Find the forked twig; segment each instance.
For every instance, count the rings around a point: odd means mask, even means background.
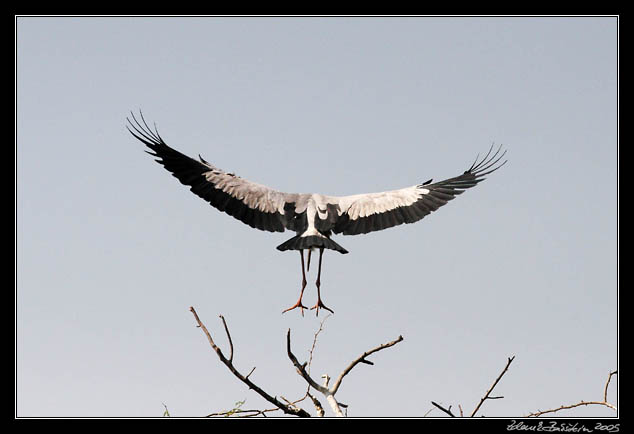
[[[455,417],[455,416],[451,411],[451,405],[447,408],[445,408],[439,404],[433,401],[430,402],[434,405],[434,406],[447,414],[451,417]]]
[[[223,315],[219,315],[223,323],[225,331],[229,341],[230,349],[229,361],[233,361],[233,352],[234,350],[232,340],[226,323],[225,319]],[[246,376],[248,377],[250,374]]]
[[[490,399],[500,399],[504,396],[498,396],[494,397],[490,396],[490,394],[498,383],[502,377],[507,371],[515,356],[509,358],[505,367],[501,373],[489,389],[486,394],[481,400],[477,406],[472,413],[470,417],[474,417],[476,413],[484,402],[485,400]]]
[[[557,408],[541,411],[534,412],[527,415],[526,417],[537,417],[541,416],[545,414],[554,413],[563,410],[570,409],[582,406],[595,405],[599,405],[607,407],[617,411],[617,407],[607,401],[608,389],[612,376],[617,374],[619,372],[615,370],[609,373],[607,381],[604,388],[604,401],[581,401],[577,403],[569,405],[563,405]]]
[[[301,417],[310,417],[310,414],[304,410],[293,405],[288,405],[283,403],[276,398],[267,393],[249,379],[249,377],[253,372],[253,368],[247,376],[242,375],[234,366],[232,361],[233,353],[233,346],[228,328],[223,316],[221,316],[230,344],[230,358],[227,359],[220,348],[215,343],[211,335],[198,316],[194,308],[189,307],[198,325],[203,331],[212,347],[220,359],[234,375],[266,400],[274,405],[285,413],[288,414]],[[265,411],[255,411],[259,414],[263,414]]]
[[[318,384],[310,375],[306,368],[308,362],[301,364],[291,350],[291,332],[288,328],[287,337],[287,355],[295,367],[299,375],[304,378],[308,385],[323,394],[326,398],[331,407],[337,416],[344,417],[341,407],[347,407],[335,400],[334,396],[339,388],[344,377],[359,363],[364,363],[372,365],[373,363],[366,360],[367,356],[383,349],[388,348],[402,341],[404,337],[400,336],[395,340],[378,346],[370,350],[365,352],[360,356],[349,364],[339,376],[331,388],[327,386],[329,377],[325,376],[326,380],[323,386]]]
[[[502,399],[504,396],[491,396],[491,393],[503,376],[507,371],[515,356],[508,358],[506,366],[488,390],[485,395],[480,401],[474,410],[469,417],[474,417],[476,413],[487,399]],[[431,400],[432,405],[445,413],[451,417],[456,417],[451,411],[451,405],[447,408]],[[462,407],[458,405],[460,412],[460,416],[463,417],[464,416]]]
[[[371,365],[374,364],[365,358],[374,353],[379,351],[390,347],[402,341],[403,337],[399,334],[398,338],[393,341],[380,345],[370,350],[365,352],[360,356],[356,359],[351,362],[341,373],[331,388],[331,393],[334,395],[339,388],[344,377],[359,363],[363,363]]]

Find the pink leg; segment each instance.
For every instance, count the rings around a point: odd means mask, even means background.
[[[319,260],[318,273],[316,283],[318,294],[318,300],[315,306],[314,306],[310,309],[316,309],[316,315],[318,316],[319,309],[320,307],[329,311],[334,314],[334,311],[323,304],[321,300],[320,293],[320,276],[321,272],[322,258],[324,249],[323,246],[320,250]]]
[[[300,250],[301,263],[302,271],[302,286],[299,298],[296,304],[289,308],[285,309],[282,313],[292,310],[298,307],[299,307],[302,315],[303,317],[303,309],[307,309],[307,307],[302,304],[302,301],[303,293],[307,283],[304,268],[304,259],[303,250]]]

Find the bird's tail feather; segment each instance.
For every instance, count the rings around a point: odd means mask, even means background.
[[[348,251],[329,238],[320,236],[308,236],[302,237],[298,235],[277,246],[277,249],[281,251],[292,250],[299,250],[313,248],[324,248],[334,250],[344,254],[348,253]]]

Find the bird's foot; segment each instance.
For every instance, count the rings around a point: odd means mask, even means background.
[[[304,313],[303,310],[308,308],[301,303],[301,297],[297,302],[296,304],[291,307],[284,310],[283,311],[282,313],[285,313],[296,308],[300,308],[300,310],[303,317]]]
[[[318,316],[319,310],[321,308],[325,309],[334,314],[334,311],[323,304],[320,297],[315,305],[316,306],[311,307],[311,310],[316,309],[316,316]]]

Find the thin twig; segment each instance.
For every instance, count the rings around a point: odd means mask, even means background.
[[[168,408],[165,403],[162,403],[163,407],[164,405],[165,410],[163,414],[163,417],[171,417],[169,412]]]
[[[445,408],[442,406],[433,401],[431,401],[432,405],[433,405],[450,416],[452,417],[456,417],[455,416],[451,411],[451,406],[448,407],[450,408]]]
[[[310,414],[303,409],[286,405],[267,393],[255,384],[248,378],[241,374],[233,365],[232,360],[226,358],[219,347],[215,343],[211,335],[198,316],[194,308],[190,306],[190,310],[194,316],[198,325],[204,332],[210,344],[220,359],[235,376],[261,396],[281,410],[285,413],[301,417],[310,417]],[[230,344],[231,340],[230,334],[223,317],[221,315]],[[233,355],[233,351],[231,348],[231,356]],[[252,370],[249,375],[254,371]]]
[[[545,414],[554,413],[563,410],[570,409],[582,406],[595,405],[605,406],[614,410],[617,410],[617,407],[607,401],[607,395],[608,389],[612,376],[617,374],[619,371],[610,372],[604,389],[604,401],[581,401],[577,403],[569,405],[562,405],[558,408],[541,411],[534,412],[527,415],[527,417],[538,417]]]
[[[327,387],[321,386],[313,380],[306,370],[307,362],[303,364],[300,364],[296,357],[292,352],[291,348],[290,329],[288,329],[287,336],[287,355],[295,367],[299,375],[303,377],[311,387],[320,392],[326,397],[326,399],[337,416],[343,417],[343,414],[337,402],[334,397],[334,395]]]
[[[316,383],[310,376],[306,370],[306,363],[300,364],[296,357],[291,350],[291,332],[289,327],[287,334],[287,354],[289,358],[293,364],[296,368],[298,372],[308,383],[312,387],[320,392],[324,394],[329,394],[330,392],[328,389]]]
[[[545,414],[552,413],[563,410],[570,409],[582,406],[593,405],[598,405],[605,406],[612,409],[616,410],[616,407],[606,402],[594,401],[582,401],[576,404],[568,405],[563,405],[557,408],[543,411],[540,411],[527,415],[527,417],[538,417]]]
[[[373,364],[364,359],[374,353],[379,351],[390,347],[402,341],[404,337],[399,336],[396,340],[380,345],[370,350],[365,352],[360,356],[349,364],[339,376],[331,388],[331,393],[334,395],[339,388],[343,379],[357,364],[361,362],[371,364]]]
[[[226,323],[225,319],[223,315],[219,315],[223,323],[225,329],[226,335],[227,335],[230,347],[230,352],[229,361],[232,362],[233,358],[233,352],[234,350],[232,340]]]
[[[279,408],[273,408],[267,409],[262,410],[254,409],[242,410],[244,409],[236,409],[223,412],[212,413],[205,416],[209,418],[219,416],[229,417],[235,415],[240,418],[244,418],[253,417],[261,415],[261,416],[266,417],[266,412],[272,412],[279,411]]]
[[[197,327],[201,328],[205,334],[209,342],[212,347],[223,361],[226,360],[223,355],[221,350],[217,347],[212,338],[210,334],[205,326],[200,320],[194,308],[190,306],[190,310],[193,314],[198,324]]]
[[[288,405],[292,407],[296,407],[293,402],[292,402],[283,396],[280,395],[280,398],[284,400],[287,404]]]
[[[313,340],[312,345],[309,351],[309,358],[308,362],[304,365],[307,373],[310,373],[310,369],[312,364],[313,354],[316,347],[317,341],[319,334],[323,331],[323,327],[325,322],[332,314],[328,314],[320,323],[319,327],[314,336]],[[293,402],[294,405],[310,397],[316,409],[318,416],[323,417],[323,408],[320,402],[315,399],[310,393],[311,386],[308,382],[306,391],[303,397],[300,398]]]
[[[619,372],[615,370],[615,371],[610,372],[604,389],[604,402],[607,402],[608,389],[612,376],[617,374]]]
[[[470,417],[474,417],[476,413],[484,402],[485,400],[490,399],[499,399],[504,397],[491,397],[489,396],[502,377],[507,371],[515,356],[509,358],[505,367],[501,373],[489,389],[484,397],[482,398],[477,406],[472,413]]]
[[[340,407],[347,407],[342,404],[337,402],[334,396],[341,384],[343,378],[360,362],[367,362],[366,357],[374,353],[383,349],[388,348],[403,340],[401,335],[394,341],[383,344],[364,353],[352,362],[344,370],[339,376],[334,385],[330,388],[327,387],[327,379],[325,383],[326,386],[319,385],[310,375],[306,369],[308,362],[301,364],[291,350],[291,332],[288,328],[287,337],[287,355],[295,367],[299,375],[303,377],[310,386],[324,395],[334,411],[338,416],[344,416]],[[321,377],[330,379],[326,375]]]
[[[328,314],[320,323],[319,329],[316,331],[311,348],[309,351],[309,358],[307,366],[307,372],[310,373],[310,368],[312,363],[313,355],[314,350],[316,346],[318,336],[323,330],[323,326],[325,322],[332,314]]]

